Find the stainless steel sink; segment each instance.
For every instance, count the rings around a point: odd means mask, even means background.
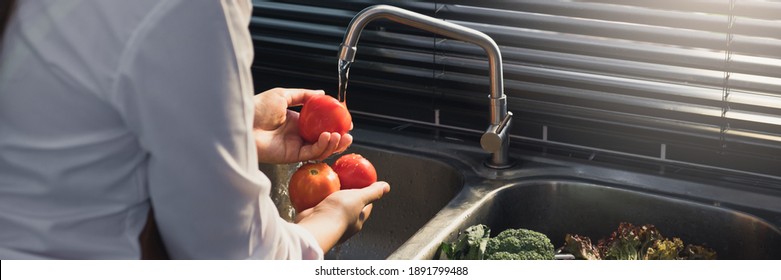
[[[459,141],[444,141],[398,135],[395,131],[385,132],[356,129],[352,133],[358,140],[348,152],[360,153],[374,163],[381,179],[391,183],[392,191],[377,204],[362,232],[326,254],[327,259],[432,259],[442,241],[453,241],[460,230],[479,223],[488,225],[494,234],[508,228],[529,228],[549,235],[556,247],[561,246],[566,233],[574,233],[589,236],[594,241],[609,234],[622,222],[656,225],[664,235],[680,237],[685,243],[704,244],[716,250],[720,259],[781,259],[781,190],[745,182],[721,173],[698,170],[695,177],[646,171],[546,155],[514,154],[520,163],[508,170],[495,170],[482,166],[486,154],[476,145],[466,145]],[[291,219],[294,212],[287,199],[287,181],[297,165],[263,165],[261,169],[276,183],[271,195],[284,218]]]
[[[665,237],[679,237],[686,243],[705,245],[716,250],[720,259],[781,259],[781,231],[772,225],[754,216],[716,206],[669,197],[624,189],[620,187],[582,181],[557,179],[543,180],[537,179],[504,185],[481,198],[473,197],[475,203],[461,214],[445,218],[454,226],[448,227],[446,235],[440,234],[441,241],[453,241],[458,232],[474,224],[486,224],[492,229],[492,236],[507,228],[527,228],[546,234],[557,248],[563,245],[564,237],[568,232],[588,236],[594,241],[607,236],[622,222],[629,222],[637,225],[654,224]],[[419,258],[430,258],[434,255],[430,249]]]
[[[455,167],[418,155],[355,144],[345,153],[359,153],[372,162],[378,173],[378,179],[389,182],[392,191],[374,205],[372,214],[362,230],[347,241],[326,253],[326,259],[385,259],[452,200],[464,185],[461,173]],[[287,182],[298,165],[261,165],[261,169],[269,176],[275,186],[272,191],[272,197],[284,218],[291,220],[295,212],[289,202],[287,195]],[[334,159],[327,160],[330,164]]]

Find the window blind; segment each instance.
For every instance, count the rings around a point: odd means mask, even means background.
[[[363,8],[376,4],[389,4],[480,30],[494,38],[503,54],[505,86],[509,109],[515,113],[512,135],[547,142],[563,143],[677,162],[693,163],[772,177],[781,177],[781,1],[703,0],[463,1],[256,1],[251,28],[256,50],[254,70],[257,90],[278,86],[313,87],[336,93],[336,53],[350,19]],[[381,20],[369,25],[362,35],[350,76],[348,98],[351,110],[370,113],[376,117],[394,117],[483,131],[488,123],[488,64],[484,53],[479,47]]]

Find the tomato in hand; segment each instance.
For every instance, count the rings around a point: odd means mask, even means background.
[[[329,195],[339,190],[340,186],[339,178],[332,168],[325,163],[307,163],[300,167],[292,176],[289,183],[289,197],[293,206],[297,212],[300,212],[317,205]]]
[[[377,174],[373,165],[365,158],[359,154],[352,153],[343,156],[336,160],[336,161],[333,165],[333,169],[338,175],[342,189],[353,189],[366,187],[377,181]]]
[[[350,114],[345,105],[329,95],[319,95],[309,99],[302,107],[299,118],[299,134],[307,143],[316,143],[319,137],[322,132],[336,132],[342,135],[346,134],[350,130],[352,123],[352,119]]]

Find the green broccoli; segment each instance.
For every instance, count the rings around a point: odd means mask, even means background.
[[[550,260],[554,259],[554,249],[553,245],[547,236],[538,232],[526,229],[507,229],[495,237],[489,239],[486,249],[486,259],[493,260]]]

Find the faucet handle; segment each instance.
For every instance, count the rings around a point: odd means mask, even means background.
[[[512,120],[513,112],[508,111],[503,118],[498,124],[494,124],[490,125],[486,131],[482,136],[480,142],[482,148],[486,151],[491,153],[495,153],[503,149],[504,143],[507,137],[507,131],[511,124]]]

